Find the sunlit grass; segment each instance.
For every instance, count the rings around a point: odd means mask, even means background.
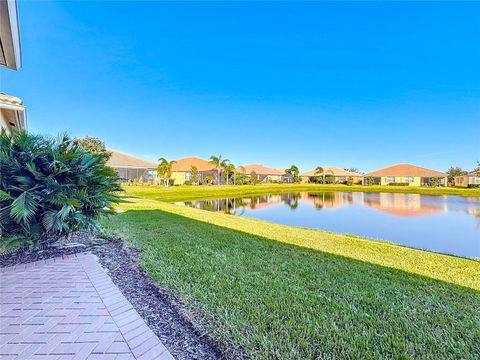
[[[275,194],[278,193],[306,191],[338,191],[373,192],[416,193],[414,194],[437,195],[480,196],[480,189],[476,189],[445,187],[430,188],[422,187],[392,186],[362,186],[302,184],[260,184],[252,186],[174,186],[167,189],[160,186],[138,185],[128,185],[124,186],[130,196],[134,196],[142,198],[146,198],[163,201],[181,201],[201,199],[225,197],[246,196],[267,193]]]
[[[104,223],[110,231],[124,238],[134,246],[143,250],[141,265],[160,285],[169,289],[185,302],[198,316],[196,321],[207,329],[209,335],[219,342],[229,358],[241,354],[260,359],[306,359],[371,358],[478,359],[480,354],[480,263],[476,261],[411,249],[391,244],[315,230],[284,226],[241,217],[189,208],[154,200],[169,194],[169,201],[186,200],[185,196],[193,196],[189,189],[183,195],[181,188],[158,191],[153,188],[127,187],[127,194],[146,197],[121,205],[124,212]]]

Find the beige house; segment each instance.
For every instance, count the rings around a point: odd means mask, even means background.
[[[187,182],[191,181],[191,174],[192,167],[196,167],[199,172],[199,182],[202,184],[207,176],[211,177],[216,184],[217,180],[218,173],[214,166],[207,160],[196,157],[187,157],[180,159],[176,160],[172,167],[172,174],[171,178],[174,185],[183,185]]]
[[[480,188],[480,175],[479,171],[472,171],[466,175],[460,176],[455,177],[454,182],[455,180],[455,186],[458,187],[466,187],[479,186]]]
[[[348,171],[346,170],[331,166],[327,166],[323,167],[323,174],[316,174],[314,169],[300,174],[303,183],[315,182],[317,179],[321,179],[325,178],[325,182],[328,183],[340,184],[352,179],[354,184],[362,183],[363,176],[362,174],[355,172]]]
[[[395,183],[406,184],[410,186],[433,186],[435,178],[437,181],[439,186],[447,186],[447,175],[446,173],[417,166],[408,164],[399,164],[364,174],[364,184],[367,185],[369,177],[373,179],[373,184],[378,185],[395,185]]]
[[[285,172],[277,169],[269,168],[263,165],[259,164],[250,164],[242,167],[238,167],[237,170],[238,173],[247,175],[249,176],[252,172],[256,173],[259,181],[267,183],[273,181],[284,182],[288,182],[286,176]]]
[[[122,182],[133,183],[149,183],[153,184],[157,182],[157,171],[156,173],[157,166],[155,163],[132,156],[118,151],[108,150],[111,154],[111,156],[107,163],[111,167],[115,169]]]
[[[26,130],[26,109],[22,102],[19,98],[4,94],[0,92],[0,123],[1,129],[4,129],[7,133],[11,133],[15,131]]]
[[[15,0],[0,0],[0,67],[5,67],[14,70],[18,70],[21,66],[21,52],[17,12],[17,4]],[[4,129],[8,133],[26,129],[26,114],[25,107],[19,98],[2,93],[0,93],[0,129]]]

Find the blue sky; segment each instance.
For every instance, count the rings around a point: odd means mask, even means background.
[[[172,159],[193,155],[207,158],[213,154],[221,154],[237,164],[258,163],[281,168],[294,164],[305,170],[321,165],[358,168],[367,171],[397,163],[410,163],[442,170],[454,164],[471,170],[480,153],[480,3],[378,2],[279,3],[233,2],[222,3],[98,2],[21,2],[19,12],[24,66],[19,72],[1,69],[0,87],[2,91],[22,98],[28,107],[29,131],[53,135],[65,130],[74,136],[98,136],[111,148],[153,160],[161,156]]]

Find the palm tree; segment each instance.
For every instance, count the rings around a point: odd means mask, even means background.
[[[299,170],[297,166],[296,165],[292,165],[290,168],[286,169],[285,168],[285,173],[290,174],[293,176],[294,182],[297,182],[298,178]]]
[[[235,183],[235,173],[236,169],[233,163],[224,162],[222,167],[225,173],[226,181],[227,186],[229,183],[229,175],[232,174],[234,175],[234,185]]]
[[[319,166],[318,166],[315,168],[314,175],[322,175],[323,177],[323,185],[325,182],[325,176],[323,167]]]
[[[170,184],[170,180],[172,173],[172,166],[177,162],[175,161],[169,161],[162,157],[157,161],[159,161],[159,165],[157,167],[157,173],[159,177],[163,179],[164,185],[167,189],[168,188]]]
[[[218,156],[211,156],[210,159],[209,163],[213,165],[217,171],[217,185],[220,185],[220,180],[221,168],[224,168],[229,161],[228,159],[222,159],[222,156],[220,155]]]

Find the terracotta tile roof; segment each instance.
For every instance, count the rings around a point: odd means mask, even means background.
[[[8,95],[4,93],[0,93],[0,102],[9,103],[7,104],[16,105],[22,105],[22,103],[23,103],[21,99],[13,96]]]
[[[199,171],[204,171],[215,170],[215,167],[207,160],[196,157],[187,157],[181,159],[175,160],[176,162],[172,167],[172,171],[183,172],[189,172],[192,166],[196,166]]]
[[[238,168],[237,169],[238,172],[243,172],[241,173],[249,174],[253,171],[254,171],[259,175],[284,175],[286,171],[276,170],[278,169],[269,168],[259,164],[250,164],[244,166],[245,170],[245,172],[244,173],[242,169]]]
[[[158,165],[152,162],[135,157],[118,151],[110,150],[107,151],[111,152],[111,156],[107,163],[111,167],[134,167],[141,168],[156,169]]]
[[[425,177],[432,176],[447,176],[447,174],[442,172],[437,171],[416,166],[408,164],[400,164],[396,165],[381,169],[365,174],[365,176],[427,176]]]
[[[346,171],[346,170],[331,166],[324,166],[323,168],[324,170],[324,174],[326,175],[341,176],[346,176],[359,177],[363,176],[362,174],[354,172]],[[300,174],[300,176],[323,176],[315,174],[315,169],[308,171]]]

